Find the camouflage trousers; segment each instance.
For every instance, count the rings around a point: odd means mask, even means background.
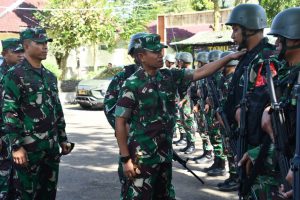
[[[184,130],[184,131],[186,134],[187,143],[188,142],[195,142],[195,133],[193,125],[194,125],[194,118],[190,116],[191,117],[180,117],[180,120],[178,124],[177,122],[178,128],[180,132]]]
[[[225,156],[223,150],[222,138],[220,130],[220,125],[216,118],[214,116],[212,111],[209,111],[206,115],[206,117],[208,125],[208,133],[210,141],[213,147],[213,150],[215,157],[225,160]]]
[[[228,138],[222,137],[223,146],[223,150],[224,154],[227,158],[229,169],[229,173],[232,175],[236,175],[237,173],[237,169],[235,164],[234,155],[232,151],[232,148],[231,150],[229,144],[228,140],[227,142]],[[225,131],[222,127],[221,130],[221,134],[224,135],[225,135],[224,131]]]
[[[205,151],[211,151],[213,149],[209,139],[208,133],[205,129],[205,125],[204,124],[206,119],[204,113],[198,113],[196,114],[195,115],[195,119],[197,124],[197,128],[202,141],[202,149]]]
[[[146,165],[140,165],[139,168],[141,172],[136,178],[132,180],[126,179],[122,185],[121,194],[120,199],[125,200],[175,200],[175,191],[173,186],[171,182],[172,180],[172,163],[161,163],[150,166]]]
[[[275,170],[275,148],[274,144],[271,144],[266,158],[264,160],[264,168],[268,170],[266,170],[260,175],[256,177],[255,181],[252,187],[256,195],[259,200],[271,200],[275,198],[272,196],[278,192],[279,180],[279,175]],[[251,160],[256,159],[256,158],[260,151],[260,147],[251,148],[249,144],[248,150],[248,154]]]
[[[59,169],[59,159],[54,158],[59,152],[58,144],[57,143],[53,149],[34,152],[27,152],[28,156],[29,163],[26,167],[15,165],[16,172],[17,178],[16,189],[20,194],[21,192],[22,200],[55,200],[56,196],[57,185]]]
[[[11,155],[11,149],[8,144],[8,139],[4,137],[3,136],[0,140],[1,144],[0,165],[0,200],[6,200],[13,199],[15,200],[20,199],[20,195],[15,191],[15,187],[13,183],[15,182],[14,178],[16,177],[15,172],[13,168],[13,163]]]

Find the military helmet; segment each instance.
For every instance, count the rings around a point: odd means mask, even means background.
[[[209,52],[208,57],[208,61],[211,62],[218,60],[219,60],[221,55],[222,51],[218,50],[213,50]]]
[[[236,66],[237,65],[239,61],[237,60],[232,60],[225,65],[227,66]],[[220,58],[222,58],[230,54],[235,53],[232,51],[227,51],[223,52],[220,56]]]
[[[267,34],[270,35],[281,36],[290,39],[300,39],[300,23],[299,25],[300,19],[300,7],[296,7],[294,8],[290,8],[283,11],[282,11],[275,16],[272,23],[270,32]]]
[[[192,63],[193,61],[193,57],[191,53],[187,52],[181,52],[178,59],[184,62],[185,63]]]
[[[178,60],[179,60],[180,54],[183,52],[177,52],[175,56],[175,59]]]
[[[147,35],[147,33],[143,32],[138,32],[140,33],[133,34],[130,39],[130,41],[128,47],[128,53],[129,55],[132,54],[135,47],[135,39],[137,39],[145,35]]]
[[[204,63],[208,63],[209,62],[208,58],[208,54],[210,53],[206,52],[199,52],[196,57],[196,61]]]
[[[228,21],[224,24],[228,25],[232,25],[236,24],[244,27],[251,30],[257,30],[262,29],[267,27],[267,17],[264,8],[257,4],[240,4],[233,9],[230,15]]]
[[[168,62],[175,63],[176,62],[175,57],[175,55],[171,54],[167,54],[165,57],[165,61],[170,61]]]

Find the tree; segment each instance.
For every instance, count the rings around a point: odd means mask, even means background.
[[[212,0],[191,0],[191,4],[194,10],[200,11],[207,10],[212,10],[214,8],[214,4]]]
[[[107,8],[106,0],[91,0],[87,1],[77,0],[50,0],[49,7],[54,10],[37,13],[37,17],[40,21],[42,26],[46,28],[50,36],[54,38],[54,40],[50,45],[50,49],[53,53],[59,66],[62,71],[60,78],[62,81],[65,77],[66,73],[66,63],[71,50],[77,48],[83,44],[100,43],[110,46],[115,45],[118,32],[119,23],[116,18],[112,13],[112,10]]]
[[[281,11],[287,8],[292,7],[299,6],[300,4],[300,0],[291,0],[287,1],[275,0],[260,0],[260,5],[265,8],[266,12],[267,12],[268,20],[269,24],[270,24],[272,20],[275,16],[277,14]]]

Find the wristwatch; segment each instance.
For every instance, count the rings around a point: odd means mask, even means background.
[[[120,158],[120,161],[125,164],[126,163],[132,158],[128,155],[129,156],[123,156],[125,157],[121,156]]]

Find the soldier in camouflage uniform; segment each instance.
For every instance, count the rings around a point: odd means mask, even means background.
[[[13,183],[12,177],[14,176],[12,169],[12,165],[11,152],[8,139],[4,134],[3,128],[2,109],[0,111],[0,129],[1,133],[0,144],[0,172],[1,170],[0,179],[0,200],[15,199],[19,198],[13,188],[12,182]],[[3,105],[3,79],[9,69],[13,66],[22,61],[24,51],[19,39],[15,38],[10,38],[1,41],[2,45],[2,54],[4,61],[0,67],[0,98],[1,108]]]
[[[300,70],[300,34],[299,30],[300,8],[290,8],[283,11],[276,15],[272,23],[270,32],[269,34],[277,37],[276,46],[277,46],[276,50],[279,52],[278,59],[281,64],[277,75],[273,77],[276,90],[276,94],[279,104],[283,108],[288,132],[286,134],[288,139],[288,143],[284,153],[288,159],[292,159],[295,151],[296,131],[296,126],[297,108],[295,94],[293,94],[293,88],[297,81]],[[265,110],[262,121],[262,127],[271,137],[274,140],[273,130],[269,111],[271,107],[267,107]],[[280,199],[288,199],[293,195],[292,191],[286,191],[282,190],[279,194]],[[245,161],[248,159],[255,160],[257,156],[252,152],[244,155]],[[269,59],[274,62],[275,56]],[[287,174],[283,174],[283,176],[287,176]],[[260,150],[258,146],[257,151]]]
[[[4,78],[4,95],[3,110],[4,132],[8,138],[12,149],[13,167],[16,172],[16,191],[21,194],[21,200],[46,199],[55,200],[57,185],[59,162],[59,145],[62,149],[62,154],[68,154],[71,150],[65,131],[65,123],[62,109],[58,95],[57,79],[52,73],[43,67],[41,61],[47,58],[47,43],[53,40],[48,38],[44,29],[38,28],[28,28],[20,33],[20,39],[23,45],[25,52],[25,59],[19,64],[10,69]]]
[[[246,48],[247,52],[240,60],[237,66],[230,85],[229,88],[229,94],[225,106],[225,110],[229,121],[234,124],[234,118],[239,125],[240,123],[240,111],[239,104],[242,97],[242,92],[245,78],[243,75],[245,67],[243,66],[248,66],[249,76],[248,74],[249,80],[247,91],[247,107],[246,116],[247,120],[245,122],[246,126],[246,142],[248,150],[248,154],[253,158],[259,155],[266,155],[259,157],[274,156],[273,145],[269,145],[268,138],[264,133],[261,126],[261,118],[264,109],[270,100],[268,90],[266,83],[267,83],[264,71],[264,60],[275,50],[274,46],[268,43],[268,39],[263,37],[263,29],[267,27],[267,19],[265,10],[261,6],[254,4],[241,4],[234,8],[226,24],[232,26],[233,31],[232,36],[233,40],[239,45],[239,49]],[[255,182],[252,188],[256,196],[260,199],[272,199],[272,190],[275,190],[278,184],[276,178],[272,175],[275,173],[272,159],[256,160],[257,165],[268,170],[259,175],[255,178]],[[258,152],[255,147],[264,144],[270,151]],[[273,74],[275,75],[277,66],[274,62],[271,68]],[[240,166],[246,164],[243,158],[239,165]],[[242,191],[242,193],[249,193],[248,196],[253,195],[246,191]],[[239,180],[243,183],[248,180]]]
[[[130,41],[128,47],[128,53],[134,60],[135,64],[126,66],[125,65],[124,70],[116,74],[113,78],[107,89],[104,101],[104,112],[108,121],[114,130],[115,128],[115,109],[119,94],[121,88],[126,79],[130,77],[139,67],[138,58],[137,60],[136,55],[134,52],[134,40],[146,34],[147,33],[140,32],[142,33],[137,33],[131,36]],[[124,184],[124,176],[122,167],[122,163],[119,161],[118,173],[120,182]]]
[[[155,34],[150,34],[136,40],[136,45],[135,45],[139,60],[143,67],[128,79],[127,79],[122,87],[115,112],[116,118],[116,135],[121,155],[124,173],[127,178],[126,183],[122,185],[121,199],[158,200],[166,200],[175,199],[175,192],[171,182],[172,178],[172,139],[175,123],[175,97],[178,89],[187,87],[192,80],[197,80],[211,74],[227,62],[242,55],[241,52],[234,55],[229,55],[218,61],[195,71],[191,69],[159,69],[163,67],[163,60],[162,49],[167,46],[161,45],[159,35]],[[127,136],[126,124],[130,119],[130,129]]]
[[[231,150],[227,141],[228,140],[234,138],[227,138],[223,137],[223,141],[224,153],[227,157],[229,168],[229,173],[230,175],[228,179],[227,179],[222,183],[218,183],[218,189],[222,191],[232,191],[237,190],[239,185],[238,182],[238,177],[234,159],[234,152]],[[224,67],[223,72],[222,71],[223,75],[220,80],[217,84],[217,87],[220,92],[221,96],[220,103],[223,108],[226,101],[227,101],[227,97],[229,90],[229,85],[231,81],[233,74],[235,70],[235,66],[238,64],[238,60],[232,60]],[[229,54],[234,53],[231,51],[226,51],[221,54],[221,58]],[[224,136],[224,130],[225,129],[221,128],[221,132]]]
[[[196,82],[195,87],[195,89],[191,88],[191,93],[194,104],[193,109],[193,113],[195,113],[196,122],[197,122],[198,131],[202,140],[202,144],[203,154],[192,159],[198,164],[208,163],[212,161],[213,159],[212,150],[212,146],[209,139],[208,132],[208,127],[207,120],[205,114],[205,100],[207,96],[207,89],[205,84],[205,80],[204,79]],[[203,66],[209,62],[208,59],[208,52],[199,52],[197,55],[196,59],[197,63],[197,68],[199,68]]]
[[[213,81],[215,88],[220,80],[222,75],[222,71],[220,70],[213,75],[207,78],[206,83],[208,93],[206,101],[206,109],[205,107],[206,114],[206,118],[208,123],[208,127],[209,127],[208,133],[210,140],[211,143],[213,147],[214,156],[214,160],[213,164],[209,167],[208,168],[204,168],[204,171],[210,176],[221,176],[226,174],[225,165],[225,157],[223,152],[223,148],[221,132],[220,131],[221,127],[216,115],[216,108],[213,106],[216,104],[213,100],[212,95],[212,91],[208,88],[210,88],[209,81]],[[214,50],[209,52],[208,58],[209,62],[212,62],[217,60],[220,59],[220,58],[222,51],[216,50]]]
[[[186,136],[187,146],[179,150],[180,151],[185,153],[186,154],[190,154],[194,152],[195,150],[195,131],[193,127],[194,121],[191,108],[191,102],[190,95],[188,91],[190,91],[190,87],[186,90],[182,91],[180,89],[178,90],[179,98],[180,100],[178,104],[179,110],[180,116],[179,114],[180,120],[178,124],[178,126],[179,130],[183,130],[186,134]],[[179,58],[178,57],[180,64],[181,62],[182,69],[190,69],[192,68],[191,64],[193,63],[193,57],[191,53],[187,52],[181,52]]]

